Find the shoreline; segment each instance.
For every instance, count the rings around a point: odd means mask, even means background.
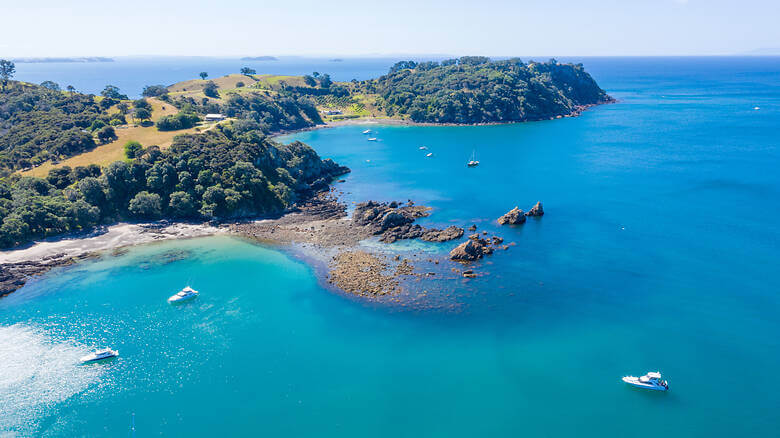
[[[598,106],[617,103],[617,99],[613,99],[593,104],[582,105],[577,107],[570,113],[543,118],[513,121],[484,122],[476,123],[447,123],[425,122],[416,122],[411,120],[388,117],[375,117],[371,116],[365,117],[349,118],[342,120],[333,121],[308,127],[286,131],[281,131],[271,135],[271,139],[295,134],[322,129],[335,128],[343,126],[366,126],[370,125],[379,126],[399,126],[422,127],[462,127],[485,126],[494,126],[549,121],[580,116],[585,111]]]

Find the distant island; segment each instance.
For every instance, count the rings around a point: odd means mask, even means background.
[[[255,57],[242,57],[241,60],[246,61],[278,61],[278,58],[273,56],[257,56]]]
[[[17,58],[12,60],[13,62],[20,63],[83,63],[106,62],[114,62],[114,58],[102,57],[43,57],[39,58]]]

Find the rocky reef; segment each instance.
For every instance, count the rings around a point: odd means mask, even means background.
[[[408,202],[405,206],[397,202],[383,203],[368,201],[357,205],[353,213],[353,220],[356,225],[371,228],[374,235],[378,235],[381,242],[390,243],[398,240],[419,238],[426,241],[435,242],[443,242],[460,238],[464,233],[463,229],[455,226],[451,226],[444,229],[426,228],[414,223],[417,218],[429,216],[431,208],[423,206],[418,206]]]
[[[526,219],[524,211],[515,206],[514,208],[497,219],[497,221],[500,225],[504,225],[508,224],[513,225],[521,224],[525,223]]]
[[[541,202],[537,202],[528,212],[524,212],[523,210],[516,206],[512,209],[497,219],[497,222],[501,225],[517,225],[525,223],[526,219],[526,216],[531,216],[540,217],[544,215],[544,211]]]

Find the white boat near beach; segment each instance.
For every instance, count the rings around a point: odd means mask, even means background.
[[[372,131],[368,129],[366,130],[365,130],[361,133],[364,134],[370,134]]]
[[[378,141],[378,139],[374,137],[370,137],[372,138],[369,138],[366,140],[371,141]]]
[[[172,304],[188,301],[197,297],[199,292],[195,290],[188,286],[176,294],[168,298],[168,302]]]
[[[668,382],[662,379],[660,372],[649,372],[645,375],[640,377],[628,376],[623,377],[622,380],[626,383],[633,386],[645,389],[661,391],[668,391]]]
[[[118,351],[107,348],[103,348],[105,349],[97,350],[94,352],[80,358],[82,364],[99,362],[100,361],[116,357],[118,356]]]

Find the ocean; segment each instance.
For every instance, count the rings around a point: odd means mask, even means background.
[[[353,171],[338,187],[345,202],[410,200],[433,207],[427,226],[472,225],[517,244],[475,263],[478,279],[432,279],[414,283],[427,293],[398,306],[365,302],[327,289],[316,265],[292,251],[221,236],[141,246],[49,273],[0,301],[0,436],[130,436],[133,417],[137,436],[265,435],[270,436],[558,436],[687,437],[774,436],[780,428],[780,383],[773,377],[780,364],[780,279],[774,274],[780,258],[780,134],[780,58],[585,58],[580,61],[617,103],[595,107],[576,118],[508,125],[464,127],[367,126],[380,141],[367,142],[363,126],[341,126],[280,137],[283,142],[302,140]],[[648,393],[625,386],[619,377],[658,370],[670,381],[668,393]],[[454,243],[398,242],[392,247],[418,257],[417,266],[427,271],[426,259],[444,257]],[[494,220],[513,207],[528,208],[542,200],[546,215],[520,226],[498,226]],[[103,344],[120,350],[119,359],[99,366],[77,366],[78,357]],[[195,302],[172,308],[165,299],[188,283],[202,292]],[[375,69],[355,66],[351,76],[369,75]],[[481,163],[476,169],[464,166],[473,152]],[[452,266],[442,261],[439,278]]]

